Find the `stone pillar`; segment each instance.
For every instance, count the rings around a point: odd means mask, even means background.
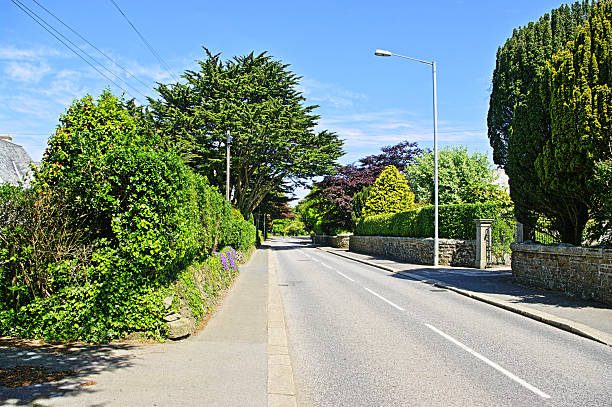
[[[516,237],[515,242],[518,243],[522,243],[524,240],[524,233],[523,224],[519,222],[517,222],[516,225]]]
[[[476,227],[476,252],[475,267],[481,269],[485,269],[487,265],[487,242],[490,246],[491,242],[491,232],[490,234],[491,225],[494,220],[492,219],[475,219]],[[488,242],[486,241],[487,233],[486,234],[487,229],[489,230],[488,237]]]

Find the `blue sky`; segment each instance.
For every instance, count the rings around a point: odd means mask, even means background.
[[[526,24],[563,3],[549,0],[470,1],[264,1],[116,1],[174,72],[169,73],[145,47],[110,1],[59,1],[37,0],[149,87],[143,85],[114,66],[106,65],[143,94],[154,96],[153,86],[156,81],[167,82],[185,70],[195,68],[195,60],[203,58],[202,45],[228,58],[253,51],[269,51],[271,55],[291,65],[292,70],[303,77],[301,87],[309,103],[320,105],[320,127],[335,131],[346,141],[344,163],[352,162],[365,155],[378,152],[380,147],[408,139],[426,147],[431,146],[432,126],[431,72],[429,66],[396,58],[380,58],[372,55],[376,47],[427,60],[436,59],[438,66],[439,134],[440,145],[466,145],[470,150],[490,153],[486,131],[486,115],[496,50],[517,26]],[[1,0],[0,8],[0,134],[11,134],[16,143],[23,145],[35,160],[39,160],[61,114],[73,99],[89,93],[97,95],[107,86],[117,93],[121,92],[57,41],[8,0]],[[20,0],[101,61],[108,62],[42,10],[31,0]],[[142,96],[124,84],[130,94],[142,100]]]

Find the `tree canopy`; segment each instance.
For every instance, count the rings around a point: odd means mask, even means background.
[[[353,199],[356,195],[365,188],[372,185],[385,167],[392,165],[401,170],[413,162],[422,151],[415,142],[404,141],[395,145],[382,147],[380,154],[373,154],[360,159],[357,163],[340,167],[334,175],[327,176],[312,189],[301,208],[305,211],[302,215],[307,228],[311,229],[317,224],[322,228],[319,232],[332,233],[336,230],[354,230],[356,217]]]
[[[507,194],[504,190],[494,183],[494,177],[489,160],[485,154],[477,153],[469,154],[465,147],[450,147],[439,150],[438,172],[439,184],[439,204],[479,203],[488,202],[492,200],[500,201],[509,201]],[[415,195],[415,200],[421,204],[431,204],[434,200],[434,188],[433,175],[434,159],[432,151],[418,157],[413,164],[406,168],[406,175],[411,188]]]
[[[598,165],[610,151],[609,109],[610,101],[610,1],[593,2],[584,1],[562,6],[534,22],[515,30],[511,38],[498,50],[488,116],[489,138],[494,151],[494,162],[504,167],[509,177],[511,195],[516,207],[517,219],[525,224],[526,237],[531,239],[538,218],[545,217],[564,242],[581,244],[583,230],[588,220],[596,218],[598,190],[593,182]]]
[[[172,142],[189,165],[197,172],[207,176],[211,184],[225,190],[226,135],[231,135],[231,201],[245,215],[252,213],[269,194],[292,191],[291,183],[299,184],[303,179],[332,173],[336,166],[336,160],[343,154],[341,141],[334,132],[313,130],[320,116],[313,113],[317,106],[304,104],[305,99],[298,88],[300,78],[290,71],[288,66],[266,54],[237,56],[227,61],[205,49],[206,58],[199,62],[199,71],[187,70],[183,76],[186,82],[158,86],[159,100],[150,99],[150,106],[157,125]]]

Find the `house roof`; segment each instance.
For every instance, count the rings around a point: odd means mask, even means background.
[[[7,183],[15,185],[23,184],[28,186],[31,171],[30,170],[30,166],[32,160],[23,147],[4,139],[0,139],[0,183]]]

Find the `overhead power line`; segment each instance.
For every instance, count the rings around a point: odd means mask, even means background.
[[[86,56],[99,65],[105,70],[109,72],[120,80],[125,83],[146,99],[146,95],[135,88],[95,59],[47,22],[35,12],[25,5],[19,0],[11,0],[11,2],[26,14],[51,35],[55,38],[67,48],[85,62],[99,74],[126,94],[133,97],[132,95],[120,85],[108,76],[88,60],[84,57]],[[68,43],[72,44],[71,47]]]
[[[145,38],[134,25],[127,16],[124,12],[114,0],[110,0],[110,1],[129,24],[146,46],[149,50],[156,58],[173,78],[178,81],[179,80],[167,63],[163,59],[159,54],[153,47]]]
[[[139,82],[143,86],[148,89],[152,87],[151,85],[146,83],[141,80],[134,74],[122,65],[108,55],[96,46],[86,38],[74,29],[67,24],[48,9],[41,4],[36,0],[31,0],[35,3],[42,9],[50,15],[61,24],[98,52],[100,54],[113,64],[120,68],[124,72],[132,78]]]

